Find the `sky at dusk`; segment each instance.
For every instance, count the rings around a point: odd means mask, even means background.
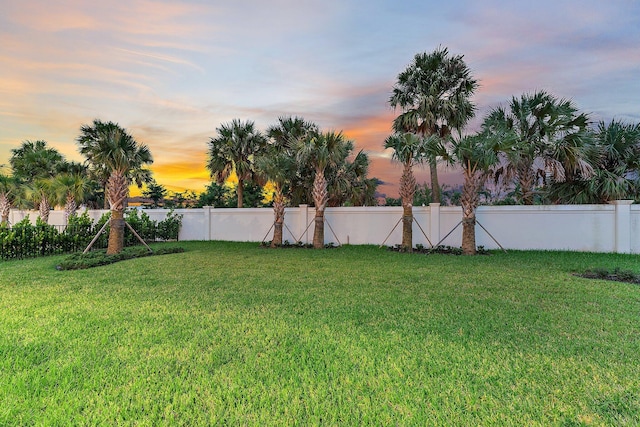
[[[640,0],[545,0],[531,1],[327,0],[322,1],[290,0],[181,1],[0,0],[0,164],[7,164],[11,150],[26,140],[45,140],[71,160],[82,161],[75,143],[80,127],[97,119],[117,122],[152,150],[154,179],[174,191],[189,189],[200,192],[210,180],[206,166],[208,138],[215,136],[217,126],[232,119],[251,120],[263,131],[281,116],[299,115],[327,130],[343,130],[372,160],[370,175],[382,179],[381,193],[396,194],[401,168],[390,161],[391,153],[382,148],[395,114],[387,102],[396,78],[418,52],[430,52],[442,45],[454,55],[461,54],[481,86],[474,97],[479,112],[467,130],[475,131],[487,111],[525,92],[544,89],[561,98],[571,98],[581,110],[589,113],[593,121],[617,119],[640,123]],[[461,180],[457,171],[442,169],[442,181],[452,183]],[[428,179],[426,169],[417,174],[420,184]]]

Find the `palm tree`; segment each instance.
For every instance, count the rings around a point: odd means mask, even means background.
[[[243,197],[244,181],[253,180],[256,176],[253,164],[254,157],[262,152],[266,148],[267,140],[262,133],[255,129],[255,124],[251,121],[243,122],[235,118],[232,122],[222,124],[217,130],[218,136],[209,140],[209,157],[207,165],[212,177],[216,178],[217,182],[221,185],[234,171],[238,179],[237,193],[238,197],[238,209],[243,207]]]
[[[413,213],[412,212],[413,201],[416,188],[416,182],[413,172],[413,167],[418,164],[421,164],[429,154],[433,158],[438,153],[442,153],[441,145],[439,143],[440,139],[433,135],[426,139],[409,132],[403,133],[394,133],[386,139],[384,147],[393,149],[393,159],[403,164],[403,172],[400,181],[400,194],[403,210],[403,219],[402,248],[406,251],[412,251],[413,247],[412,242]]]
[[[89,171],[88,166],[82,163],[71,161],[72,162],[65,161],[57,166],[57,174],[63,174],[63,173],[75,175],[80,175],[84,176],[88,175]]]
[[[388,103],[395,109],[399,107],[403,112],[394,120],[393,127],[396,133],[410,132],[422,137],[434,135],[444,139],[454,130],[460,131],[475,114],[475,106],[469,99],[478,87],[477,81],[473,79],[462,55],[450,56],[447,48],[440,48],[429,54],[425,53],[417,54],[407,68],[399,74]],[[437,157],[427,158],[430,168],[431,187],[434,202],[442,202],[437,172]]]
[[[375,195],[375,191],[379,181],[375,178],[368,178],[369,166],[370,162],[367,154],[362,149],[350,160],[352,148],[350,149],[344,161],[340,162],[335,170],[331,169],[327,169],[328,183],[329,199],[327,205],[332,207],[341,206],[348,203],[354,206],[370,206],[376,204]]]
[[[324,213],[329,197],[327,181],[325,174],[325,170],[329,167],[335,167],[337,163],[346,158],[347,153],[353,148],[353,143],[345,138],[341,132],[336,133],[332,131],[322,133],[316,132],[310,133],[303,139],[296,144],[296,157],[299,163],[309,165],[313,170],[314,180],[312,194],[315,210],[315,219],[313,243],[314,248],[320,248],[324,247]]]
[[[271,243],[271,247],[281,246],[283,241],[283,228],[285,213],[286,199],[284,194],[285,188],[291,181],[291,176],[296,174],[297,168],[297,164],[294,156],[287,152],[278,150],[275,146],[271,146],[269,151],[256,159],[256,168],[258,172],[272,183],[274,190],[273,200],[274,220],[274,230]]]
[[[15,193],[16,189],[16,183],[14,178],[10,176],[0,173],[0,226],[4,226],[8,225],[10,211],[13,197]]]
[[[92,125],[83,125],[81,128],[81,135],[75,140],[78,144],[80,153],[85,156],[88,169],[88,174],[91,180],[98,183],[104,192],[103,208],[109,208],[108,185],[112,172],[107,165],[94,160],[94,151],[99,144],[99,140],[110,133],[114,133],[118,131],[126,133],[118,124],[110,121],[104,122],[98,119],[94,119]],[[141,164],[132,168],[128,175],[129,183],[135,183],[138,188],[142,188],[144,184],[148,184],[152,182],[152,172]],[[98,201],[100,197],[93,193],[94,202]],[[89,182],[89,188],[95,187],[95,183]],[[125,198],[125,209],[128,201]]]
[[[596,174],[590,183],[591,191],[596,195],[600,202],[606,202],[618,199],[638,197],[640,178],[640,123],[636,124],[624,123],[620,121],[613,120],[608,124],[600,122],[595,136],[597,144],[600,148],[603,155]]]
[[[105,165],[93,161],[93,151],[100,136],[115,131],[120,128],[118,124],[110,121],[104,122],[96,118],[91,125],[83,125],[80,130],[81,134],[76,140],[79,147],[80,154],[84,155],[86,159],[86,163],[88,170],[88,174],[91,179],[97,182],[102,189],[104,195],[102,202],[103,208],[108,209],[109,205],[107,194],[107,183],[110,176],[110,172]]]
[[[258,173],[273,184],[274,188],[273,208],[274,212],[274,230],[271,247],[281,246],[283,241],[283,228],[285,213],[286,198],[285,194],[286,188],[290,187],[298,172],[298,168],[294,148],[299,141],[305,138],[308,133],[316,131],[318,126],[299,117],[279,117],[277,125],[271,126],[267,131],[270,141],[266,149],[255,160],[255,166]]]
[[[49,178],[55,176],[59,168],[64,162],[64,157],[55,149],[48,146],[46,141],[39,140],[37,141],[24,141],[19,148],[11,150],[10,164],[12,168],[14,178],[30,184],[40,178]]]
[[[523,94],[520,98],[512,97],[507,110],[501,107],[493,109],[483,121],[483,131],[493,136],[500,135],[505,139],[502,144],[502,161],[496,172],[496,177],[504,176],[506,180],[516,180],[519,198],[524,205],[533,205],[535,186],[541,182],[563,182],[577,174],[588,175],[593,169],[589,161],[588,117],[583,113],[578,114],[578,110],[571,101],[558,99],[544,91],[539,91],[533,94]]]
[[[606,203],[613,200],[626,199],[638,199],[640,195],[640,123],[636,124],[625,123],[617,120],[613,120],[607,124],[601,121],[593,133],[593,149],[597,156],[593,172],[589,175],[580,174],[570,181],[553,184],[551,191],[551,197],[565,203]]]
[[[56,200],[56,196],[54,188],[54,178],[49,177],[47,178],[36,178],[31,184],[26,184],[26,199],[34,204],[38,208],[40,218],[44,223],[48,223],[49,216],[51,208],[55,205]]]
[[[108,171],[110,175],[107,184],[107,197],[109,201],[111,211],[110,226],[107,254],[113,254],[121,252],[124,244],[124,212],[127,202],[129,187],[135,176],[148,175],[144,166],[154,162],[147,146],[139,143],[123,129],[117,125],[110,122],[106,125],[94,120],[94,128],[83,126],[81,130],[83,134],[78,138],[81,153],[85,155],[90,163]]]
[[[462,242],[462,250],[465,255],[476,255],[475,231],[476,217],[476,209],[479,203],[479,193],[490,174],[491,168],[499,161],[497,144],[493,144],[493,140],[485,135],[479,134],[472,136],[466,136],[456,140],[452,138],[448,159],[449,163],[461,166],[464,174],[464,180],[461,199],[460,198],[463,214],[462,223],[463,227]]]
[[[69,217],[76,214],[78,203],[81,203],[87,193],[89,186],[89,179],[82,175],[71,173],[63,173],[54,178],[53,183],[53,188],[56,195],[58,204],[64,205],[65,215],[65,222],[68,222]]]

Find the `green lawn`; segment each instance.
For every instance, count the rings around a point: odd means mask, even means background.
[[[640,425],[640,286],[575,277],[570,273],[598,267],[618,267],[639,272],[638,256],[625,255],[545,252],[512,252],[473,257],[401,254],[368,245],[325,250],[264,249],[253,243],[181,242],[184,253],[137,259],[88,270],[55,271],[62,256],[0,263],[0,425],[431,425]]]

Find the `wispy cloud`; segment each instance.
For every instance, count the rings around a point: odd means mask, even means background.
[[[205,72],[204,68],[187,60],[177,57],[173,56],[142,52],[128,49],[120,48],[115,49],[130,55],[143,57],[165,62],[168,62],[173,64],[184,65],[191,67],[203,73]]]

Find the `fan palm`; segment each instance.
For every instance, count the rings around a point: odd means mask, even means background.
[[[440,138],[434,135],[427,138],[426,139],[410,132],[404,133],[394,133],[386,139],[384,147],[387,149],[393,149],[393,159],[399,162],[403,165],[403,172],[401,176],[399,192],[403,209],[403,222],[402,245],[403,250],[408,251],[413,251],[412,238],[413,216],[412,209],[416,185],[416,181],[413,172],[413,166],[420,164],[429,156],[433,158],[443,153],[442,145],[440,143]]]
[[[315,210],[315,219],[313,243],[314,248],[320,248],[324,247],[324,213],[329,197],[327,180],[325,176],[325,172],[328,167],[335,167],[340,161],[344,160],[353,147],[353,143],[345,138],[341,132],[330,131],[321,133],[317,132],[310,133],[296,144],[296,157],[299,163],[309,165],[313,170],[314,179],[312,193]]]
[[[640,124],[631,124],[612,119],[611,123],[600,122],[593,134],[595,148],[598,154],[598,159],[592,175],[579,177],[567,185],[558,184],[553,187],[553,196],[564,202],[571,203],[606,203],[613,200],[626,199],[637,199],[640,195]]]
[[[328,206],[341,206],[347,202],[355,206],[370,206],[375,204],[375,191],[379,181],[375,178],[368,178],[369,166],[370,162],[366,153],[361,149],[355,156],[352,161],[346,159],[338,165],[338,169],[332,173],[328,181],[330,198],[329,196]]]
[[[507,109],[500,107],[494,109],[488,114],[483,123],[483,131],[491,136],[501,135],[505,137],[501,151],[502,162],[495,172],[496,179],[516,180],[520,202],[526,205],[534,204],[534,190],[537,184],[546,181],[563,182],[577,175],[588,175],[594,170],[590,162],[588,130],[588,118],[584,113],[580,113],[571,101],[558,99],[544,91],[539,91],[533,94],[523,94],[520,98],[512,97]]]
[[[89,187],[89,179],[82,175],[71,173],[63,173],[54,178],[53,183],[53,189],[56,194],[58,204],[64,205],[65,217],[65,222],[68,222],[69,217],[76,214],[78,203],[81,203],[84,199]]]
[[[270,141],[266,150],[256,157],[255,162],[256,169],[261,176],[272,183],[274,188],[273,206],[274,212],[274,231],[271,246],[274,247],[282,245],[283,239],[283,229],[286,201],[285,188],[290,187],[298,172],[298,164],[295,157],[294,146],[309,133],[317,130],[317,126],[299,117],[280,117],[277,125],[271,126],[267,131]]]
[[[256,158],[256,170],[272,183],[274,191],[273,198],[274,222],[274,231],[271,243],[271,247],[281,246],[283,241],[283,228],[285,212],[286,199],[284,193],[284,189],[291,180],[292,174],[295,175],[297,168],[295,157],[285,151],[279,151],[275,146],[271,146],[268,152]]]
[[[95,118],[91,125],[83,125],[81,128],[81,134],[76,140],[79,147],[79,152],[85,157],[88,170],[88,174],[91,179],[97,182],[102,189],[104,197],[101,203],[105,209],[109,208],[109,200],[106,196],[107,192],[107,183],[110,176],[110,172],[104,164],[93,162],[93,152],[99,138],[103,135],[121,128],[119,125],[113,122],[104,122]]]
[[[46,141],[40,140],[36,141],[24,141],[19,148],[11,150],[10,164],[12,168],[14,178],[30,184],[36,180],[42,178],[49,178],[55,176],[59,168],[64,162],[64,157],[55,149],[48,146]]]
[[[462,193],[460,200],[463,214],[462,221],[463,228],[462,241],[462,250],[464,255],[472,255],[476,253],[475,227],[476,221],[476,209],[479,203],[479,193],[490,173],[491,168],[499,161],[498,154],[498,147],[492,140],[485,135],[481,135],[467,136],[457,139],[452,138],[447,161],[451,163],[462,167],[464,178]]]
[[[54,186],[54,178],[49,177],[47,178],[38,178],[29,184],[25,184],[25,201],[33,204],[39,212],[39,217],[44,223],[48,223],[50,212],[56,201],[56,196]]]
[[[124,244],[124,210],[126,206],[130,184],[136,176],[148,176],[149,172],[143,167],[153,162],[152,156],[147,146],[139,143],[123,129],[112,123],[105,124],[94,120],[94,128],[82,127],[82,134],[78,139],[81,153],[85,155],[90,163],[101,169],[109,171],[109,178],[107,182],[107,197],[109,201],[111,211],[110,230],[107,253],[112,254],[121,252]]]
[[[447,48],[438,48],[434,52],[417,54],[407,68],[399,74],[388,103],[394,108],[400,108],[403,112],[394,120],[393,128],[396,133],[410,132],[424,138],[433,135],[445,139],[454,130],[460,131],[475,114],[475,106],[469,99],[478,87],[477,81],[472,77],[469,69],[465,63],[462,55],[450,56]],[[431,187],[434,201],[441,202],[441,197],[437,171],[437,157],[429,157],[428,161],[430,168]]]
[[[238,209],[243,207],[243,191],[245,181],[255,179],[256,175],[253,163],[254,157],[259,154],[266,148],[267,140],[265,136],[255,128],[255,123],[251,121],[243,122],[235,118],[232,122],[223,124],[216,129],[218,134],[217,138],[210,138],[207,168],[220,185],[234,172],[238,179],[237,195],[238,199]]]

